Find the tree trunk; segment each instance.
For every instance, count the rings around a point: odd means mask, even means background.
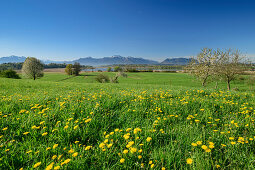
[[[33,77],[35,81],[36,77],[36,76]]]
[[[202,83],[202,86],[205,86],[207,78],[205,78]]]
[[[228,79],[227,83],[227,87],[229,91],[230,89],[230,81]]]

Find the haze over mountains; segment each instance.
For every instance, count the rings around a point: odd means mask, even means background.
[[[82,65],[86,65],[97,66],[105,65],[124,64],[157,64],[176,65],[187,65],[190,60],[190,58],[168,58],[161,62],[156,61],[142,58],[132,57],[124,57],[119,55],[115,55],[111,57],[95,58],[91,57],[81,58],[76,60],[70,61],[55,61],[49,60],[41,61],[46,64],[53,63],[64,63],[68,64],[71,63],[78,62]],[[0,64],[5,63],[11,63],[24,62],[26,58],[27,57],[21,56],[21,57],[12,55],[14,56],[5,57],[1,57],[0,60]]]

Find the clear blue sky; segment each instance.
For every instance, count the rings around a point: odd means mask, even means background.
[[[41,59],[62,60],[70,60],[82,57],[92,56],[93,57],[102,57],[116,55],[140,57],[151,59],[160,60],[169,57],[175,57],[196,55],[202,47],[221,48],[238,48],[244,53],[255,57],[255,1],[239,0],[0,0],[0,57],[12,55],[25,56],[33,56]]]

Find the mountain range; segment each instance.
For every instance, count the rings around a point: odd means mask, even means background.
[[[124,64],[146,64],[151,65],[151,64],[155,65],[159,64],[170,65],[187,65],[190,60],[190,58],[168,58],[161,62],[156,61],[142,58],[132,57],[124,57],[119,55],[115,55],[111,57],[95,58],[91,57],[81,58],[71,61],[55,61],[49,60],[41,61],[46,64],[53,63],[64,63],[69,64],[77,62],[83,65],[100,66],[105,65]],[[0,64],[5,63],[11,63],[24,62],[26,58],[27,57],[21,56],[22,57],[11,55],[13,56],[5,57],[1,57],[0,60]]]

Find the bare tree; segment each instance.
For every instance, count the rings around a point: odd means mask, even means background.
[[[215,70],[215,73],[221,77],[225,82],[226,80],[228,90],[230,90],[230,85],[231,81],[235,80],[237,76],[243,73],[246,69],[245,57],[241,54],[239,50],[235,50],[230,49],[226,50],[222,50],[220,53],[220,57],[219,61]]]
[[[202,52],[199,53],[195,59],[194,57],[186,68],[187,71],[194,75],[201,81],[203,87],[204,86],[205,86],[209,78],[213,76],[215,67],[217,65],[218,57],[218,50],[214,51],[213,49],[208,48],[204,48],[203,47]]]
[[[23,74],[29,78],[33,78],[35,80],[36,78],[43,77],[43,65],[40,60],[33,57],[27,57],[24,63],[23,62],[22,70]]]

